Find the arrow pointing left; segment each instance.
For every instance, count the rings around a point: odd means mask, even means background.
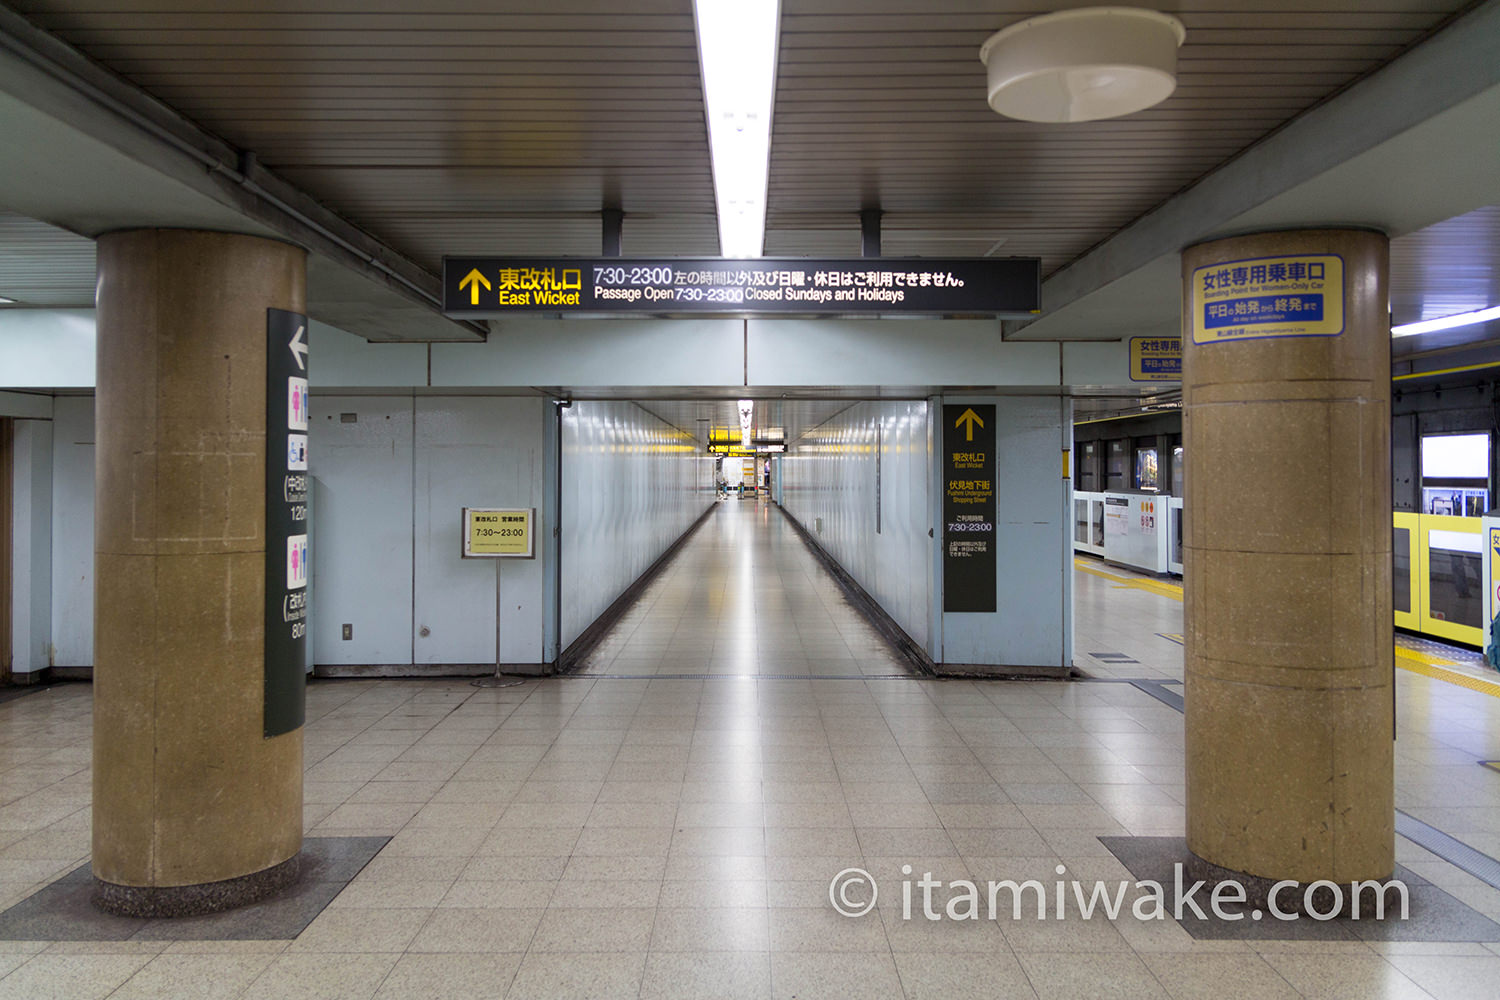
[[[303,338],[306,331],[305,325],[299,325],[295,334],[288,345],[296,360],[300,370],[306,370],[305,363],[309,348]]]
[[[479,305],[479,287],[481,283],[486,291],[492,288],[490,283],[477,268],[471,270],[459,283],[460,292],[468,287],[471,292],[471,305],[475,306]]]

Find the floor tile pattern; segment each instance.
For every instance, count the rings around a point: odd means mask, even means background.
[[[911,678],[848,606],[772,510],[742,500],[719,511],[602,646],[589,674],[484,690],[458,680],[323,681],[309,687],[305,823],[310,837],[389,837],[389,842],[294,940],[0,940],[0,999],[193,997],[370,998],[839,998],[1259,998],[1488,997],[1500,979],[1500,947],[1473,940],[1200,940],[1173,921],[963,919],[964,881],[1076,878],[1114,880],[1132,877],[1100,837],[1180,837],[1184,826],[1183,715],[1129,680],[1180,681],[1182,609],[1158,588],[1127,588],[1079,571],[1075,577],[1078,665],[1117,682],[980,682]],[[90,688],[65,684],[0,705],[0,906],[23,899],[81,866],[89,854]],[[1500,774],[1475,762],[1500,758],[1500,698],[1398,671],[1397,805],[1491,855],[1500,854]],[[1398,862],[1486,918],[1500,918],[1500,893],[1401,838]],[[866,870],[880,890],[864,917],[841,917],[830,900],[830,879],[850,867]],[[1119,652],[1138,662],[1115,668],[1086,660],[1086,651]],[[867,884],[853,883],[845,897],[868,903]]]

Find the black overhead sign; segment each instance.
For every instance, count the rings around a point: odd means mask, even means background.
[[[997,604],[997,566],[995,535],[997,505],[993,475],[996,467],[995,444],[995,405],[958,405],[943,405],[944,496],[943,503],[943,611],[948,612],[995,612]]]
[[[307,316],[269,308],[266,395],[266,500],[264,737],[268,738],[290,732],[303,725],[305,714],[305,676],[308,609],[309,552],[308,537],[308,443]]]
[[[1039,310],[1039,261],[1035,258],[863,258],[828,260],[798,258],[682,259],[446,257],[443,270],[443,306],[445,314],[456,319],[498,318],[521,313],[576,315],[697,315],[714,314],[786,316],[896,315],[1029,317]]]

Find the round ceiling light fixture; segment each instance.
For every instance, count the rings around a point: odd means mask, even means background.
[[[1172,16],[1145,9],[1126,7],[1096,7],[1060,11],[1018,22],[992,35],[981,48],[979,56],[988,69],[988,104],[1001,115],[1028,121],[1055,123],[1091,121],[1122,116],[1151,107],[1167,98],[1174,91],[1177,51],[1186,36],[1183,24]]]

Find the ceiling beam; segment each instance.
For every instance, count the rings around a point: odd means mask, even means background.
[[[1180,321],[1180,250],[1195,242],[1232,233],[1290,226],[1361,225],[1380,227],[1393,237],[1500,200],[1500,157],[1495,157],[1493,123],[1500,112],[1500,0],[1487,0],[1460,16],[1397,59],[1302,114],[1050,276],[1042,283],[1042,315],[1035,320],[1009,321],[1004,326],[1006,339],[1102,339],[1175,329]]]
[[[441,279],[258,164],[253,151],[238,149],[7,8],[0,6],[0,119],[13,139],[0,154],[0,195],[10,210],[92,237],[111,229],[190,225],[285,239],[310,250],[308,308],[323,320],[378,340],[483,340],[488,328],[441,317]]]

